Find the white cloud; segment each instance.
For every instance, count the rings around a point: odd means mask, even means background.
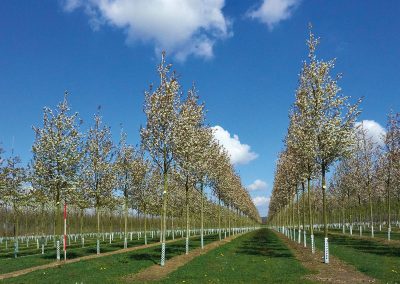
[[[249,191],[253,191],[262,189],[266,189],[267,188],[267,184],[266,182],[259,179],[256,179],[254,182],[247,187]]]
[[[267,216],[268,214],[269,207],[270,197],[260,196],[255,196],[257,197],[253,197],[252,200],[256,207],[259,212],[260,216]]]
[[[149,42],[155,45],[155,50],[158,54],[163,48],[169,53],[174,55],[178,60],[185,60],[187,56],[192,55],[210,59],[213,55],[213,48],[216,41],[231,36],[229,20],[223,14],[222,10],[225,4],[225,0],[103,0],[64,0],[64,11],[71,12],[81,7],[89,17],[91,26],[95,30],[104,25],[108,25],[123,29],[127,37],[127,43],[132,43],[138,41]]]
[[[259,196],[252,198],[254,204],[255,204],[256,207],[263,207],[267,208],[269,203],[270,199],[269,197]]]
[[[235,165],[240,164],[246,164],[258,157],[258,154],[251,151],[251,147],[246,144],[242,144],[239,139],[238,135],[234,134],[232,138],[231,134],[228,131],[217,125],[217,126],[212,127],[213,131],[214,138],[224,147],[230,156],[231,163]]]
[[[380,145],[384,144],[383,143],[383,139],[386,132],[385,128],[383,127],[377,122],[373,120],[364,120],[360,122],[356,122],[355,125],[357,127],[361,125],[362,123],[362,127],[366,130],[367,135],[376,143]]]
[[[64,9],[68,12],[70,12],[74,10],[82,5],[81,0],[68,0],[66,1],[65,1],[64,5]]]
[[[260,21],[265,24],[267,24],[269,29],[272,30],[280,21],[288,19],[292,14],[294,10],[299,4],[301,0],[263,0],[261,6],[256,9],[251,10],[248,12],[248,16],[253,19],[256,19]]]

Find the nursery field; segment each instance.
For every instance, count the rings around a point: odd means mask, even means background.
[[[3,248],[3,253],[0,252],[0,273],[5,273],[54,262],[57,258],[57,250],[52,241],[50,242],[43,248],[43,254],[41,247],[37,248],[35,243],[29,247],[23,247],[19,249],[19,255],[16,259],[14,256],[14,248],[12,247],[8,249]],[[96,239],[87,237],[83,246],[80,238],[76,241],[71,241],[68,246],[67,258],[72,259],[92,255],[96,255],[97,250],[96,247]],[[124,241],[116,237],[114,240],[108,240],[100,242],[100,249],[101,253],[106,253],[122,249],[124,248]],[[136,247],[144,244],[143,238],[139,239],[133,239],[128,241],[128,247]],[[146,243],[151,244],[157,242],[159,239],[149,236]],[[172,239],[172,236],[170,236],[167,240]]]
[[[396,68],[399,41],[390,52],[386,43],[396,32],[384,33],[395,24],[386,24],[383,30],[365,29],[372,21],[349,23],[355,14],[340,18],[350,8],[334,10],[334,19],[346,24],[345,33],[329,19],[329,33],[321,37],[315,32],[327,25],[313,26],[311,19],[301,19],[301,25],[309,22],[306,42],[300,41],[300,23],[295,25],[294,42],[289,36],[275,37],[296,10],[308,5],[316,11],[300,13],[309,16],[332,8],[314,8],[319,1],[281,0],[259,0],[247,7],[246,1],[166,0],[64,0],[47,2],[63,3],[61,9],[42,8],[37,12],[45,32],[35,25],[29,12],[39,5],[31,5],[0,17],[0,21],[18,19],[15,31],[2,24],[11,36],[0,44],[0,61],[8,72],[0,81],[3,121],[0,125],[0,283],[327,283],[400,283],[400,125],[399,98],[398,78],[389,80]],[[253,26],[243,29],[245,37],[238,39],[237,52],[226,52],[235,27],[253,19],[268,24],[269,36],[253,40],[246,37],[259,30]],[[80,28],[74,32],[63,26],[82,24],[82,18],[70,18],[73,11],[83,9],[78,17],[88,17],[92,31],[112,27],[91,37]],[[145,45],[154,45],[155,54],[146,62],[147,53],[126,52],[137,39]],[[106,40],[106,34],[122,28],[127,37],[122,50],[115,37]],[[240,3],[240,15],[225,18],[224,13]],[[203,63],[185,59],[193,55],[206,59]],[[214,44],[223,38],[226,42],[213,52]],[[378,10],[398,11],[385,5],[385,9],[370,9],[374,16]],[[377,15],[378,19],[396,19],[390,15]],[[353,36],[360,37],[368,30],[365,43]],[[70,88],[57,98],[54,93]],[[261,51],[264,40],[270,49]],[[297,60],[299,70],[295,72],[293,60]],[[18,35],[19,28],[32,28]],[[365,54],[364,47],[377,48]],[[29,21],[28,25],[21,24],[20,18]],[[284,48],[271,47],[275,42]],[[152,63],[154,72],[145,65]],[[91,50],[80,53],[85,46]],[[36,43],[43,39],[42,48]],[[51,30],[58,33],[49,37]],[[328,18],[318,14],[320,20]]]
[[[330,264],[323,263],[322,252],[324,248],[323,233],[315,232],[316,253],[312,254],[309,246],[305,247],[301,244],[272,229],[262,228],[229,236],[219,241],[219,234],[209,234],[204,236],[204,248],[201,249],[200,237],[196,235],[191,237],[189,254],[185,255],[185,240],[181,238],[171,239],[166,242],[166,266],[160,266],[160,244],[157,239],[149,239],[149,244],[144,246],[136,240],[129,243],[128,251],[123,249],[123,244],[116,241],[110,245],[104,245],[104,251],[112,252],[97,256],[90,251],[90,244],[86,249],[74,248],[73,258],[92,254],[92,258],[79,260],[75,262],[54,261],[50,254],[41,257],[37,255],[15,259],[2,259],[0,283],[398,283],[400,267],[400,243],[396,241],[389,243],[378,238],[361,237],[340,234],[336,232],[329,234],[331,258]],[[56,266],[38,270],[15,277],[1,278],[8,272],[39,265],[44,263],[57,263]]]
[[[361,237],[338,234],[329,234],[330,246],[330,253],[344,262],[354,266],[358,270],[370,276],[379,280],[383,283],[400,283],[400,242],[397,241],[389,243],[377,238]],[[316,247],[321,250],[323,250],[323,235],[318,233],[316,235]]]
[[[169,274],[166,278],[157,280],[154,282],[169,283],[180,283],[184,282],[193,283],[205,282],[218,283],[239,283],[244,281],[257,282],[264,282],[268,280],[276,282],[295,282],[309,272],[296,260],[291,252],[271,230],[262,229],[241,235],[215,249],[200,255]],[[160,255],[159,246],[134,251],[111,255],[59,266],[52,268],[37,271],[18,277],[3,280],[4,283],[117,283],[131,282],[135,274],[142,270],[155,265],[161,269],[171,269],[167,266],[159,267]],[[176,256],[185,254],[185,243],[182,239],[167,245],[166,253],[167,259],[166,263]],[[218,242],[218,235],[209,235],[204,238],[205,246],[213,242]],[[191,241],[191,250],[200,247],[200,237],[194,237]],[[282,273],[286,271],[291,273]]]

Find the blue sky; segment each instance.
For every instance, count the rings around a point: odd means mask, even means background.
[[[293,101],[301,64],[307,54],[305,43],[308,33],[307,24],[312,22],[316,34],[322,38],[317,55],[324,59],[337,58],[336,70],[344,75],[340,83],[344,94],[355,99],[364,95],[363,112],[359,120],[371,120],[371,131],[381,131],[379,125],[384,126],[389,109],[400,110],[400,35],[400,2],[392,1],[248,0],[193,0],[189,1],[147,0],[71,0],[65,1],[43,0],[39,1],[5,0],[0,3],[0,141],[9,154],[12,144],[25,163],[31,158],[30,148],[35,137],[31,126],[41,124],[43,106],[54,107],[62,98],[65,90],[69,90],[72,109],[79,112],[84,121],[84,127],[88,127],[98,105],[102,106],[103,120],[110,125],[117,139],[121,122],[128,133],[130,143],[139,144],[139,126],[145,123],[142,107],[144,92],[152,82],[158,82],[155,67],[159,60],[159,51],[166,48],[168,61],[172,62],[180,77],[184,90],[196,83],[202,101],[206,103],[208,124],[217,127],[219,136],[233,153],[233,160],[244,184],[252,189],[251,194],[259,206],[261,215],[265,215],[273,179],[274,164],[288,125],[288,110]]]

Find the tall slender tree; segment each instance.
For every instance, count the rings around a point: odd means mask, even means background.
[[[358,186],[363,187],[362,190],[366,189],[368,197],[369,209],[369,215],[371,227],[371,237],[374,237],[374,219],[373,212],[372,189],[374,181],[376,177],[376,172],[378,157],[379,156],[377,143],[374,142],[371,137],[370,138],[362,122],[355,130],[355,134],[356,142],[352,151],[351,155],[355,155],[353,161],[354,161],[353,165],[356,169],[356,179],[358,182]]]
[[[94,125],[89,130],[87,137],[85,148],[84,164],[83,173],[84,185],[87,189],[93,205],[96,211],[97,223],[97,254],[100,254],[100,210],[106,206],[115,188],[116,179],[114,171],[113,158],[114,160],[115,151],[112,140],[110,128],[104,125],[98,112],[94,117]]]
[[[132,195],[132,181],[133,183],[132,174],[133,174],[132,169],[134,158],[135,152],[133,147],[126,144],[126,133],[121,130],[121,135],[117,153],[116,162],[116,170],[118,174],[118,187],[121,191],[123,196],[124,201],[124,248],[127,248],[127,242],[128,220],[129,200]]]
[[[188,254],[189,248],[189,234],[190,230],[189,223],[189,211],[190,206],[189,201],[189,190],[195,188],[197,181],[198,181],[197,176],[199,161],[201,162],[201,153],[205,151],[205,146],[200,138],[202,125],[203,127],[204,119],[203,106],[198,104],[198,100],[196,91],[193,87],[188,93],[186,100],[182,104],[179,109],[179,113],[176,121],[176,125],[174,133],[174,151],[177,168],[179,169],[179,173],[182,177],[183,184],[185,189],[186,219],[186,254]]]
[[[359,113],[358,108],[359,102],[353,105],[348,104],[349,97],[340,95],[340,89],[338,84],[341,74],[332,79],[331,74],[334,64],[334,60],[327,61],[317,60],[315,52],[320,40],[316,39],[310,28],[310,34],[307,43],[309,49],[308,62],[304,62],[300,77],[301,92],[299,93],[296,105],[299,109],[303,119],[309,121],[312,132],[314,158],[319,167],[321,176],[322,198],[325,245],[324,262],[329,264],[328,233],[326,203],[326,173],[331,165],[340,157],[349,153],[350,146],[354,144],[354,140],[353,129],[355,121]]]
[[[387,127],[387,131],[384,139],[383,154],[381,158],[380,165],[381,170],[383,179],[385,185],[387,202],[387,207],[388,239],[390,240],[392,218],[391,220],[391,197],[397,176],[397,181],[399,181],[400,161],[400,113],[395,114],[391,113],[388,117]]]
[[[20,157],[12,155],[6,159],[6,164],[3,169],[4,187],[0,190],[0,194],[4,202],[12,208],[13,214],[13,220],[14,242],[15,245],[14,256],[17,257],[18,253],[19,220],[20,215],[22,207],[26,204],[25,202],[29,193],[29,189],[24,185],[26,178],[26,173],[25,169],[20,165],[21,161]]]
[[[70,108],[67,100],[68,94],[65,93],[63,101],[58,105],[56,110],[54,111],[46,107],[44,108],[43,123],[42,127],[34,127],[35,135],[35,140],[32,149],[33,154],[32,167],[32,182],[36,185],[36,189],[42,190],[45,195],[52,197],[53,206],[55,207],[54,224],[54,234],[62,235],[61,218],[61,201],[69,198],[76,182],[78,178],[78,167],[82,156],[81,147],[82,143],[79,129],[80,121],[77,113],[70,115]]]
[[[173,135],[179,110],[180,85],[174,73],[171,74],[171,64],[167,65],[165,61],[165,52],[163,52],[160,64],[158,68],[158,72],[160,77],[160,85],[153,91],[152,86],[149,91],[145,93],[145,102],[144,109],[147,119],[146,126],[140,129],[143,149],[147,151],[155,165],[159,168],[163,178],[163,188],[162,221],[163,226],[162,231],[161,266],[165,265],[165,249],[166,227],[167,204],[168,184],[168,180],[174,160],[173,151]]]

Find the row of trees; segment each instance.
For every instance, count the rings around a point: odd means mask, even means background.
[[[335,168],[329,188],[330,199],[332,205],[332,209],[341,214],[341,223],[349,223],[352,229],[353,223],[358,222],[360,233],[362,223],[368,223],[370,228],[371,237],[374,237],[374,224],[379,223],[379,230],[383,229],[381,224],[385,223],[387,230],[387,237],[390,241],[390,235],[393,221],[399,222],[400,198],[400,114],[389,113],[388,118],[385,135],[377,142],[369,136],[362,122],[354,131],[355,141],[351,153],[339,161]],[[394,204],[395,210],[391,210]]]
[[[14,221],[14,235],[18,236],[18,221],[21,213],[40,210],[43,214],[50,209],[54,211],[53,235],[62,235],[62,205],[67,204],[80,214],[81,229],[83,225],[83,216],[94,212],[97,220],[96,234],[100,235],[101,212],[107,210],[112,212],[119,207],[124,213],[125,246],[127,237],[129,209],[144,216],[158,216],[160,223],[162,246],[162,265],[165,257],[165,238],[168,221],[179,215],[184,209],[186,218],[186,240],[188,248],[191,209],[200,203],[201,235],[203,240],[204,208],[216,208],[218,212],[219,228],[221,228],[221,207],[227,208],[228,216],[235,215],[237,220],[247,220],[247,225],[261,221],[256,209],[230,162],[228,154],[214,138],[211,128],[205,124],[204,104],[200,104],[196,90],[193,86],[184,96],[175,73],[171,71],[171,65],[165,62],[165,53],[158,68],[160,83],[155,89],[152,85],[145,95],[144,111],[147,119],[146,126],[140,129],[141,141],[140,147],[128,146],[126,133],[121,131],[119,144],[113,142],[110,128],[103,123],[99,109],[89,130],[85,134],[80,130],[82,123],[77,113],[71,113],[66,94],[55,110],[44,108],[43,125],[39,127],[34,127],[35,139],[32,149],[33,158],[27,167],[23,167],[19,158],[12,154],[6,159],[0,159],[0,202],[4,209],[5,217],[11,216]]]
[[[391,220],[391,195],[399,196],[400,150],[400,114],[389,114],[386,134],[379,143],[370,136],[364,123],[355,123],[359,113],[360,100],[351,106],[348,97],[340,95],[338,81],[341,76],[331,76],[335,60],[325,61],[317,59],[315,53],[318,42],[311,30],[307,43],[309,51],[308,60],[304,62],[300,75],[295,101],[289,115],[290,121],[286,137],[284,150],[280,153],[276,168],[273,190],[269,210],[269,222],[274,225],[289,226],[295,235],[297,229],[299,242],[301,237],[301,230],[309,227],[312,247],[314,253],[314,223],[318,222],[324,226],[325,247],[324,262],[329,264],[328,233],[328,225],[338,221],[336,212],[341,213],[339,221],[344,230],[346,224],[350,224],[350,231],[355,221],[354,215],[358,213],[358,224],[368,224],[372,236],[374,236],[374,224],[378,215],[374,208],[380,207],[379,215],[386,209],[388,230],[390,236]],[[334,169],[328,184],[326,176],[330,169]],[[303,236],[305,242],[305,230]],[[364,210],[367,205],[368,211]]]

